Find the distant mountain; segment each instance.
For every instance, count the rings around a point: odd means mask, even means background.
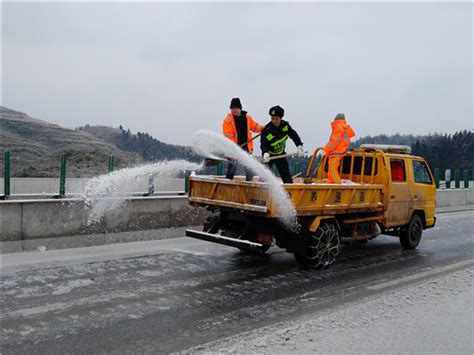
[[[60,155],[65,152],[68,156],[67,172],[70,177],[88,177],[106,173],[108,156],[115,155],[117,168],[135,165],[147,161],[180,158],[198,159],[192,156],[190,148],[170,145],[158,141],[147,134],[134,135],[128,131],[107,127],[100,126],[94,127],[88,126],[73,130],[33,118],[24,113],[0,106],[0,172],[3,177],[3,169],[4,151],[9,150],[11,154],[11,177],[59,177]]]
[[[106,126],[93,126],[87,125],[76,129],[80,131],[89,133],[101,139],[110,144],[112,144],[122,150],[139,154],[141,158],[145,161],[170,160],[175,159],[182,159],[196,161],[203,160],[195,155],[190,147],[168,144],[158,140],[146,133],[139,132],[133,135],[130,130],[126,130],[121,126],[114,128]]]
[[[0,106],[0,174],[3,175],[4,150],[11,151],[11,172],[13,177],[59,177],[60,155],[65,151],[68,155],[68,176],[87,177],[106,173],[108,156],[115,155],[117,168],[160,160],[183,159],[202,162],[202,158],[195,155],[190,147],[168,144],[155,139],[147,133],[139,132],[135,134],[121,127],[93,126],[87,125],[73,130],[33,118],[24,113]],[[352,145],[356,147],[365,143],[392,144],[402,144],[411,146],[414,154],[425,157],[433,168],[444,168],[474,169],[474,132],[465,130],[451,134],[407,135],[383,135],[362,137],[354,141]],[[306,169],[309,159],[305,158],[294,158],[289,160],[291,168],[297,161],[302,171]],[[207,168],[208,173],[213,173],[216,168]]]

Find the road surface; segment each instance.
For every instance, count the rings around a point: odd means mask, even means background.
[[[263,353],[265,345],[254,346],[260,331],[264,340],[275,341],[268,333],[278,332],[305,321],[316,331],[311,341],[322,345],[313,347],[274,348],[277,352],[327,349],[335,338],[317,338],[318,322],[341,312],[341,306],[349,313],[353,303],[361,313],[369,300],[386,299],[388,310],[393,295],[421,285],[417,292],[439,292],[430,283],[455,276],[472,295],[472,270],[474,266],[473,211],[439,214],[436,228],[426,231],[418,250],[402,251],[396,238],[383,236],[364,245],[344,246],[336,264],[326,271],[305,271],[296,264],[292,255],[273,247],[266,256],[247,255],[232,248],[186,238],[117,244],[95,247],[9,254],[2,255],[2,332],[0,340],[1,354],[128,353],[165,353],[181,351],[223,351],[234,343],[233,339],[240,339],[239,352],[246,352],[245,336],[254,337],[247,350]],[[435,337],[440,343],[453,342],[454,352],[472,348],[472,339],[460,340],[447,334],[445,339],[441,336]],[[472,302],[468,302],[462,326],[472,333]],[[351,329],[351,337],[366,334],[366,324],[361,322],[359,327]],[[347,332],[334,318],[335,326],[323,329],[326,333],[337,334],[338,328]],[[431,317],[425,328],[436,330],[437,324]],[[417,332],[415,320],[404,331]],[[425,340],[421,338],[414,347],[418,350]],[[392,333],[395,337],[401,330],[394,328]],[[409,303],[416,309],[416,298]],[[438,321],[448,319],[440,313]],[[425,309],[427,304],[420,303],[420,309]],[[294,322],[280,327],[281,322]],[[436,307],[431,316],[436,319]],[[332,349],[338,351],[337,342]],[[391,307],[390,314],[397,315]]]

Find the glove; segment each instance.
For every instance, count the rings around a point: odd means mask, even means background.
[[[297,156],[299,157],[303,157],[305,153],[304,150],[303,146],[301,145],[297,147]]]
[[[270,155],[268,152],[263,154],[262,163],[266,163],[270,162]]]

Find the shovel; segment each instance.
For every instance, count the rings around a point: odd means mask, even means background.
[[[226,159],[222,158],[212,155],[208,156],[207,156],[204,161],[204,166],[214,166],[218,164],[220,162],[232,160],[228,158]],[[244,147],[244,146],[257,138],[262,134],[260,133],[259,133],[252,138],[245,142],[240,145],[238,146],[242,148]]]
[[[297,156],[298,154],[298,152],[293,152],[295,153],[291,153],[277,156],[271,157],[270,156],[269,161],[280,159],[288,157]],[[305,154],[307,153],[306,151]]]

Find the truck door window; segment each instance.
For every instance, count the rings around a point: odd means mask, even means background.
[[[404,161],[399,159],[390,159],[391,176],[392,182],[405,182],[406,180]]]
[[[432,179],[425,162],[413,160],[413,165],[414,177],[415,183],[430,184],[432,184]]]

